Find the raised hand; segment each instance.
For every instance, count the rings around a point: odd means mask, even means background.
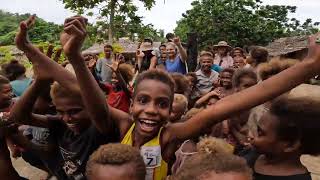
[[[15,39],[15,43],[18,49],[19,49],[24,52],[29,50],[32,46],[32,45],[27,38],[28,32],[29,29],[34,25],[36,17],[35,15],[31,15],[27,20],[20,23],[20,27],[18,33],[16,35]]]
[[[315,62],[317,66],[315,67],[319,69],[319,74],[320,72],[320,45],[318,42],[317,44],[317,39],[320,38],[320,33],[318,33],[314,35],[309,37],[309,48],[307,58],[311,60],[315,61]]]
[[[116,54],[112,61],[112,64],[111,65],[107,64],[105,65],[108,66],[112,71],[117,72],[120,64],[123,63],[123,55],[121,54]]]
[[[83,43],[85,39],[87,34],[86,29],[87,19],[83,17],[79,16],[75,16],[65,20],[64,26],[64,30],[61,35],[60,37],[61,45],[62,43],[64,53],[68,56],[79,55]],[[72,61],[73,58],[68,59]]]
[[[142,51],[138,50],[137,49],[136,56],[138,59],[142,59],[145,55]]]
[[[179,37],[175,37],[174,39],[173,37],[173,43],[177,46],[181,46],[181,41]]]

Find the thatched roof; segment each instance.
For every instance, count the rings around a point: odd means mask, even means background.
[[[284,55],[294,52],[302,50],[308,48],[308,36],[296,36],[294,37],[290,37],[282,38],[278,39],[271,43],[266,47],[268,49],[270,56],[274,56],[272,57]]]
[[[119,44],[123,49],[123,53],[135,53],[137,50],[139,42],[133,42],[129,40],[125,39],[121,39],[115,44]],[[83,51],[82,53],[89,53],[98,54],[102,53],[104,48],[103,48],[105,44],[103,43],[101,44],[95,44],[91,47]],[[161,42],[154,42],[153,45],[154,48],[158,48],[160,46]]]

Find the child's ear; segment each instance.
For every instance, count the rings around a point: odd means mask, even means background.
[[[299,150],[301,146],[301,144],[300,140],[295,140],[297,141],[291,142],[286,143],[284,148],[284,152],[288,153],[300,151]]]

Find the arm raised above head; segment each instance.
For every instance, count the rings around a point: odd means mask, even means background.
[[[290,90],[300,84],[305,82],[320,72],[320,45],[315,45],[315,37],[312,37],[309,49],[309,55],[300,63],[254,86],[247,89],[224,98],[216,103],[216,104],[201,112],[186,122],[173,124],[167,129],[169,140],[176,139],[182,140],[197,136],[201,133],[202,130],[226,119],[240,112],[251,108],[270,100]]]

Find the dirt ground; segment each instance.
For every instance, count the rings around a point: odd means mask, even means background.
[[[47,175],[47,173],[41,170],[34,167],[33,167],[27,163],[21,158],[17,158],[19,159],[12,159],[12,162],[14,167],[19,174],[21,176],[31,180],[39,180],[46,179]]]

